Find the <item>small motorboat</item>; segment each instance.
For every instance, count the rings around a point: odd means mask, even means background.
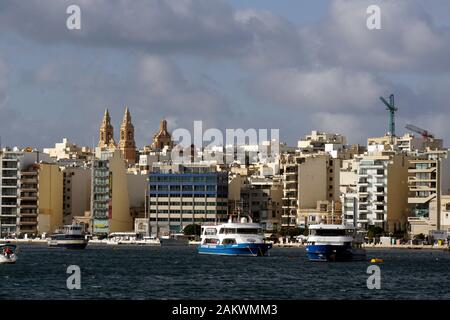
[[[17,252],[18,250],[16,245],[8,244],[0,244],[0,264],[12,264],[16,262],[17,260]]]

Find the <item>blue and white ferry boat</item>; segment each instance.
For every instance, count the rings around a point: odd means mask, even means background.
[[[205,225],[201,227],[201,243],[198,247],[198,252],[201,254],[228,255],[237,256],[265,256],[272,247],[272,243],[265,243],[261,225],[252,222],[251,218],[242,217],[239,221],[235,221],[231,218],[227,223],[209,226]]]
[[[318,224],[309,226],[309,235],[307,239],[307,247],[306,245],[307,256],[310,261],[352,261],[365,260],[366,256],[365,251],[362,247],[362,238],[357,235],[353,226],[338,224]]]
[[[88,240],[85,235],[83,231],[83,226],[74,224],[70,225],[64,225],[63,230],[52,235],[48,241],[48,247],[60,247],[70,249],[85,249],[88,243]]]

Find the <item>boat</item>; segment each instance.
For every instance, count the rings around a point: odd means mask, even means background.
[[[137,234],[134,232],[112,232],[108,237],[106,243],[108,245],[132,245],[136,244]]]
[[[51,235],[48,241],[48,247],[60,247],[70,249],[85,249],[88,243],[86,236],[83,231],[83,226],[74,224],[70,225],[65,225],[61,231],[57,231],[55,234]]]
[[[13,264],[17,261],[18,257],[17,256],[18,250],[16,245],[10,244],[0,244],[0,264]]]
[[[172,235],[165,236],[161,236],[159,240],[162,247],[163,246],[188,246],[189,244],[189,236],[182,234],[170,234]]]
[[[198,247],[198,253],[201,254],[224,255],[239,256],[264,256],[268,255],[268,251],[272,248],[272,244],[265,242],[261,224],[253,223],[250,217],[243,217],[235,221],[231,217],[227,223],[216,225],[203,225],[201,228],[201,243]]]
[[[142,239],[138,240],[136,240],[136,244],[139,245],[145,245],[156,246],[160,246],[161,244],[160,240],[154,237],[146,236],[145,235]]]
[[[365,249],[362,248],[363,238],[357,233],[355,228],[352,226],[340,224],[317,224],[309,226],[309,234],[307,240],[306,250],[308,259],[311,261],[357,261],[366,260],[366,256]]]

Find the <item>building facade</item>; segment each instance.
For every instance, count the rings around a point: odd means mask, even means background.
[[[425,152],[417,154],[411,158],[408,173],[408,184],[409,188],[408,201],[411,215],[408,219],[410,231],[413,236],[421,233],[427,235],[433,230],[442,230],[441,222],[442,218],[441,205],[442,197],[450,194],[450,159],[448,150],[435,151],[429,150]]]
[[[357,186],[358,190],[357,198],[358,202],[357,219],[358,226],[366,229],[370,226],[375,226],[383,228],[387,232],[392,232],[406,230],[406,225],[408,213],[407,201],[408,199],[408,187],[407,183],[408,171],[408,157],[404,155],[385,153],[366,155],[360,159],[358,171],[358,182]]]
[[[149,175],[148,202],[150,225],[152,234],[167,234],[171,232],[180,232],[185,225],[222,222],[227,221],[228,179],[228,173],[225,171],[217,171],[215,166],[196,165],[192,164],[188,165],[164,165],[162,164],[153,166],[153,171]]]

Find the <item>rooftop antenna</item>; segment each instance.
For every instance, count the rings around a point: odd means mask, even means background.
[[[388,132],[387,135],[391,137],[391,144],[392,142],[392,138],[395,137],[395,112],[399,109],[395,107],[394,99],[394,95],[392,93],[389,97],[389,103],[384,97],[380,97],[381,101],[386,105],[386,110],[390,111],[389,112]]]

